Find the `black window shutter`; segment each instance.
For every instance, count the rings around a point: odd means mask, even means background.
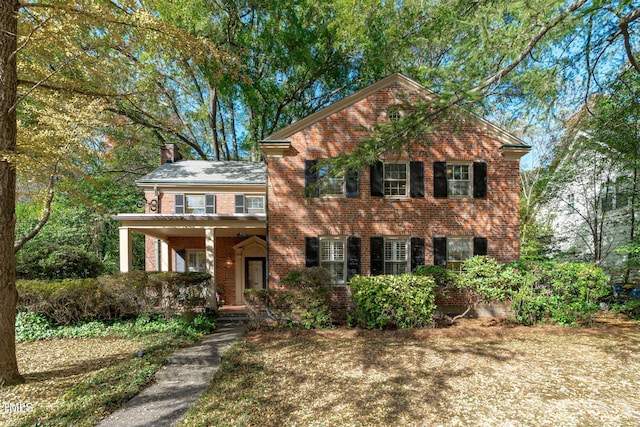
[[[446,198],[448,195],[447,179],[446,162],[434,162],[433,165],[434,194],[434,197],[439,198]]]
[[[345,181],[346,179],[346,197],[359,197],[359,172],[351,172],[346,174]]]
[[[244,195],[235,195],[235,213],[245,213],[244,200]]]
[[[447,238],[433,238],[433,247],[434,261],[434,265],[444,267],[446,267],[447,263],[447,259],[446,255],[447,249]]]
[[[424,197],[424,162],[410,162],[410,197]]]
[[[380,197],[384,195],[384,191],[383,166],[383,162],[377,162],[372,165],[371,164],[370,173],[371,186],[370,195],[373,196],[378,196]]]
[[[306,267],[319,267],[319,237],[305,237],[305,263]]]
[[[182,250],[176,250],[175,253],[175,271],[180,272],[185,272],[187,271],[186,264],[186,252],[183,248]]]
[[[216,212],[215,199],[215,195],[213,194],[206,194],[205,197],[205,213],[208,214],[215,214]]]
[[[349,237],[347,240],[347,281],[357,274],[361,274],[361,239],[358,237]]]
[[[318,176],[317,166],[318,160],[304,160],[305,168],[304,172],[305,178],[305,197],[319,197],[319,187],[316,185]]]
[[[370,237],[370,263],[371,275],[380,275],[384,274],[384,238],[380,237]]]
[[[476,256],[485,256],[487,255],[487,251],[488,243],[487,238],[479,237],[474,237],[473,242],[473,255]]]
[[[177,194],[175,195],[174,204],[174,212],[177,214],[184,214],[185,210],[184,194]]]
[[[424,247],[424,238],[411,238],[411,271],[413,271],[416,267],[420,265],[424,265],[425,254]]]
[[[473,198],[487,198],[487,164],[483,162],[473,162]]]

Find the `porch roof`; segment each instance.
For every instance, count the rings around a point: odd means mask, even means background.
[[[216,228],[216,236],[225,237],[235,236],[239,233],[250,235],[264,235],[266,231],[266,213],[246,214],[206,214],[202,215],[186,214],[125,214],[113,215],[114,220],[121,222],[122,226],[136,232],[165,240],[170,237],[204,237],[206,228]]]

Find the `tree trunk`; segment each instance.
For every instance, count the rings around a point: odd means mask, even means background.
[[[16,218],[15,211],[16,169],[7,159],[0,158],[0,385],[14,385],[25,381],[18,371],[15,343],[15,323],[17,298],[16,283],[16,265],[14,253],[15,225]],[[0,0],[0,153],[13,154],[16,150],[17,123],[16,119],[17,79],[16,59],[17,39],[17,24],[19,4],[17,0]]]

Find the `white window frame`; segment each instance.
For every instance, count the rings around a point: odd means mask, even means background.
[[[446,162],[447,186],[447,194],[452,197],[472,197],[473,166],[473,164],[469,162]],[[465,166],[467,169],[467,178],[465,179],[456,178],[456,169],[460,168]],[[457,194],[460,189],[456,183],[467,183],[463,186],[466,190],[466,194]]]
[[[193,214],[198,215],[205,214],[206,210],[206,198],[205,194],[184,194],[184,210],[185,214]],[[190,203],[190,199],[192,201],[197,198],[202,200],[201,205],[199,204]]]
[[[320,266],[328,269],[332,274],[332,281],[336,284],[344,284],[347,280],[347,252],[348,248],[347,243],[347,238],[343,236],[324,236],[319,238],[319,250]]]
[[[446,253],[447,268],[454,271],[461,271],[463,262],[473,257],[473,237],[451,237],[447,239],[447,255]],[[452,247],[453,244],[466,244],[468,248],[468,257],[458,257],[454,258]]]
[[[388,163],[384,162],[383,165],[383,193],[385,197],[392,198],[402,198],[409,197],[410,182],[409,181],[410,175],[409,164],[406,162],[392,163]],[[397,178],[387,178],[387,168],[391,168],[393,166],[404,166],[405,174],[405,179]],[[395,188],[390,186],[388,187],[387,183],[391,184],[393,183],[397,183],[397,188],[398,194],[392,194]],[[401,190],[405,190],[404,191],[404,194],[400,194]],[[404,182],[404,188],[402,189],[402,182]]]
[[[330,165],[325,165],[319,168],[318,167],[317,179],[317,183],[319,191],[319,195],[322,197],[331,196],[345,196],[345,181],[346,181],[344,177],[332,177],[326,176],[330,174],[331,169]]]
[[[207,272],[206,263],[206,252],[199,250],[186,250],[186,272]],[[192,260],[195,261],[195,266],[192,267]]]
[[[259,194],[255,195],[245,195],[244,197],[245,209],[245,213],[265,213],[266,209],[265,205],[266,203],[266,199],[264,195],[260,195]],[[262,208],[255,208],[249,207],[249,199],[261,199],[262,201]]]
[[[395,237],[391,238],[384,238],[383,256],[384,260],[384,274],[401,274],[410,272],[410,253],[411,251],[409,238],[403,237]],[[397,244],[403,244],[405,248],[402,248]]]

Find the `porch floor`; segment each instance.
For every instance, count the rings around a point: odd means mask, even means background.
[[[246,306],[244,305],[223,305],[218,308],[219,313],[246,313],[247,311]]]

